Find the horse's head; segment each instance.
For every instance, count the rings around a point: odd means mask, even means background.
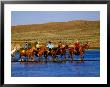
[[[89,43],[87,42],[82,46],[86,49],[89,49]]]

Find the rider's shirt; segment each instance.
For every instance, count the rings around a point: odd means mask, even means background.
[[[54,45],[53,44],[49,44],[46,46],[50,49],[54,48]]]
[[[36,48],[40,48],[40,45],[38,44],[36,44]]]

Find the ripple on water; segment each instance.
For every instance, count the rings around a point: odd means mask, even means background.
[[[40,64],[21,64],[17,62],[16,63],[12,63],[11,66],[11,76],[14,77],[96,77],[100,76],[100,61],[86,61],[83,63],[79,63],[81,64],[76,63],[76,61],[75,61],[72,63],[67,62],[63,64],[58,63],[54,63]],[[99,60],[100,58],[100,50],[89,50],[91,51],[87,51],[85,57],[85,59],[89,59],[90,60],[94,59]],[[77,58],[76,56],[75,58]]]

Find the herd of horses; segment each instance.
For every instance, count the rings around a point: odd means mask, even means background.
[[[28,59],[28,61],[35,61],[35,56],[38,57],[38,62],[42,62],[41,61],[44,56],[46,64],[48,61],[48,57],[51,56],[52,60],[52,61],[56,61],[58,59],[58,55],[60,55],[62,57],[63,55],[65,61],[66,59],[66,53],[68,52],[69,53],[69,57],[72,63],[74,60],[74,55],[78,55],[81,61],[84,62],[84,60],[85,50],[89,48],[89,47],[88,43],[84,43],[86,44],[81,44],[79,48],[77,49],[74,48],[76,47],[69,47],[69,45],[64,45],[64,47],[60,48],[62,47],[55,47],[51,49],[48,48],[44,45],[40,46],[40,48],[36,48],[35,44],[34,46],[33,44],[32,47],[27,49],[21,48],[19,49],[15,48],[11,51],[13,51],[12,54],[12,55],[16,53],[17,52],[19,52],[20,56],[20,61],[24,61],[24,58],[27,57]]]

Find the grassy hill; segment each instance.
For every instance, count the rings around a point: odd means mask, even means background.
[[[54,22],[43,24],[38,24],[26,25],[12,26],[11,32],[13,33],[11,35],[12,39],[12,43],[24,43],[26,41],[32,41],[30,42],[40,41],[41,43],[45,43],[50,40],[51,40],[56,44],[60,41],[64,42],[71,43],[75,41],[77,39],[81,42],[89,41],[91,47],[98,48],[100,47],[100,21],[88,21],[80,20],[76,20],[76,21],[60,22]]]

